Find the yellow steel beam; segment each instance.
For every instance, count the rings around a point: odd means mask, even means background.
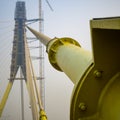
[[[2,99],[0,103],[0,116],[1,118],[2,113],[8,98],[10,92],[13,84],[13,81],[9,81],[9,82],[6,89]]]
[[[36,83],[36,79],[32,64],[31,58],[30,57],[30,53],[29,51],[27,42],[25,41],[26,57],[26,82],[28,90],[30,97],[32,112],[33,116],[33,120],[38,120],[38,116],[40,120],[47,120],[47,117],[42,104],[40,93],[38,91],[38,87]],[[38,109],[37,108],[38,106],[40,108]],[[40,111],[40,112],[39,114],[38,110]]]
[[[30,101],[32,112],[33,120],[38,120],[39,118],[39,114],[38,110],[37,106],[38,108],[37,103],[36,97],[33,81],[33,77],[31,67],[30,59],[30,55],[27,42],[25,38],[25,50],[26,54],[25,52],[26,66],[26,84],[27,86],[30,99]]]
[[[36,78],[33,68],[31,59],[29,59],[30,64],[31,68],[32,75],[33,77],[33,81],[35,89],[36,95],[38,102],[39,109],[42,110],[44,109],[43,106],[40,93],[38,90],[38,87],[36,82]],[[29,52],[29,51],[28,50],[28,52]],[[30,56],[30,53],[29,54]]]

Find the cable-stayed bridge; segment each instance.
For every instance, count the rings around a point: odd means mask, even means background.
[[[14,35],[12,43],[10,43],[7,49],[4,49],[1,43],[1,48],[6,51],[3,51],[10,54],[11,53],[6,50],[9,50],[10,52],[10,47],[12,47],[11,57],[11,61],[9,61],[10,57],[7,53],[6,59],[7,57],[7,65],[3,59],[1,59],[1,64],[5,64],[5,65],[1,73],[1,77],[2,79],[6,79],[7,77],[8,81],[7,86],[5,91],[1,98],[2,98],[0,102],[0,117],[2,117],[2,114],[6,105],[11,91],[15,81],[18,80],[22,81],[21,82],[21,85],[19,90],[21,91],[21,96],[18,98],[21,99],[21,115],[17,118],[21,117],[22,120],[26,119],[25,118],[24,111],[25,113],[24,104],[25,106],[24,100],[23,81],[25,81],[29,96],[29,107],[31,108],[32,114],[32,119],[34,120],[38,120],[40,117],[41,111],[43,115],[44,113],[44,96],[43,91],[40,94],[38,83],[37,85],[37,80],[38,78],[41,82],[40,86],[42,86],[41,90],[45,90],[44,89],[44,87],[43,83],[44,77],[42,71],[40,71],[41,75],[40,77],[37,77],[34,70],[33,65],[30,54],[30,49],[28,43],[33,41],[35,38],[31,40],[28,42],[27,39],[26,30],[25,26],[26,22],[37,21],[41,21],[42,20],[39,15],[39,19],[27,20],[26,15],[26,11],[25,2],[23,1],[17,1],[16,4],[14,19],[15,20],[14,31]],[[41,52],[40,57],[37,58],[40,59],[40,63],[41,67],[43,66],[41,61],[43,61],[44,57],[42,53],[43,52]],[[32,46],[31,48],[40,48],[40,52],[41,51],[43,51],[42,45],[39,42],[39,46],[35,47]],[[9,24],[8,26],[4,26],[3,30],[9,27]],[[6,69],[7,66],[10,65],[10,69]],[[4,56],[6,54],[0,53]],[[3,24],[5,22],[4,20]],[[3,52],[2,49],[1,52]]]
[[[45,60],[41,57],[40,53],[41,45],[37,39],[27,30],[26,29],[26,33],[27,43],[29,47],[31,59],[33,64],[34,72],[37,78],[37,83],[40,93],[42,88],[43,91],[45,88],[45,94],[41,95],[43,99],[42,101],[44,101],[44,97],[46,96],[45,103],[45,109],[47,113],[48,118],[51,119],[63,119],[67,120],[69,116],[69,111],[71,91],[73,87],[73,85],[63,73],[59,72],[58,72],[52,68],[48,61],[47,57],[45,61],[45,66],[44,65],[42,66],[47,68],[45,69],[46,75],[42,71],[42,76],[45,76],[46,81],[44,86],[44,77],[40,77],[41,65],[40,61]],[[0,2],[1,9],[0,13],[1,17],[0,22],[0,71],[0,102],[1,102],[7,86],[10,80],[10,73],[12,56],[13,44],[14,37],[15,23],[14,16],[15,18],[15,12],[16,2],[14,1],[10,1],[6,0]],[[14,120],[12,119],[20,120],[33,120],[32,116],[31,105],[29,96],[25,80],[24,81],[22,74],[21,67],[19,67],[13,84],[4,108],[2,114],[0,118],[0,120]],[[43,22],[43,13],[42,14],[42,19],[39,19],[40,15],[38,13],[38,5],[39,7],[38,0],[28,0],[30,1],[25,0],[26,10],[26,16],[27,20],[24,22],[28,25],[34,27],[39,30],[39,22]],[[51,14],[51,12],[46,3],[45,4],[43,0],[43,4],[47,16],[50,11]],[[31,19],[38,19],[42,21],[34,22],[36,21],[31,21]],[[43,31],[43,24],[42,24],[40,29]],[[43,87],[40,87],[40,86],[43,79],[43,84],[42,85]],[[24,104],[22,107],[22,100],[23,100]],[[47,18],[46,22],[50,22]],[[63,103],[63,105],[59,104],[58,103]],[[45,54],[44,58],[45,58],[47,54]],[[64,105],[65,107],[63,112],[63,109]],[[23,112],[22,108],[23,110],[24,108],[24,114]],[[23,98],[21,98],[22,96],[23,94]],[[24,119],[23,118],[22,116],[24,116]],[[20,79],[21,76],[21,81]],[[65,86],[67,85],[68,87]]]

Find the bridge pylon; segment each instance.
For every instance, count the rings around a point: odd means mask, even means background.
[[[0,118],[2,114],[2,113],[8,98],[15,79],[17,79],[16,77],[19,67],[22,73],[23,78],[20,80],[24,79],[26,84],[30,99],[30,101],[32,112],[33,120],[38,120],[40,116],[39,115],[40,111],[43,111],[43,109],[41,101],[40,94],[39,94],[36,82],[36,76],[35,76],[31,60],[30,56],[30,52],[28,46],[26,38],[26,31],[25,27],[26,17],[26,13],[25,2],[23,1],[17,1],[16,3],[15,16],[14,18],[15,22],[14,37],[13,41],[12,56],[10,70],[10,78],[4,94],[2,99],[0,103]]]

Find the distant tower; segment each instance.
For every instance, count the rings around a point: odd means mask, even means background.
[[[21,68],[20,71],[21,88],[21,107],[22,111],[21,109],[22,113],[21,111],[22,115],[21,113],[22,117],[22,120],[24,120],[24,99],[23,88],[23,84],[22,77],[24,76],[25,81],[26,79],[26,68],[25,53],[25,40],[24,42],[25,36],[25,25],[26,17],[25,2],[20,2],[19,0],[16,4],[15,15],[14,20],[15,18],[15,22],[14,37],[13,43],[12,56],[11,64],[10,77],[10,81],[13,81],[15,79],[16,75],[17,72],[19,67]]]
[[[40,66],[39,66],[40,80],[40,93],[42,101],[43,106],[45,109],[45,81],[44,66],[44,46],[40,41],[39,44],[39,55],[40,59],[39,62]],[[43,23],[42,8],[42,0],[39,0],[39,20],[40,18],[39,23],[39,32],[43,32]]]
[[[15,16],[15,22],[14,37],[13,42],[12,55],[10,71],[10,79],[8,85],[4,94],[2,100],[0,104],[0,117],[1,115],[3,110],[10,92],[11,89],[15,79],[24,80],[25,80],[27,87],[30,99],[30,103],[32,112],[33,120],[38,120],[39,118],[39,113],[42,108],[41,100],[39,95],[36,83],[36,76],[34,75],[34,71],[33,69],[29,51],[28,46],[26,39],[26,28],[25,30],[26,15],[25,2],[21,1],[17,1],[16,3]],[[21,77],[22,78],[16,78],[17,73],[19,68],[20,68],[21,72],[20,71]],[[22,112],[23,117],[22,120],[24,120],[24,111],[23,114]],[[22,104],[24,104],[23,102]],[[22,106],[24,107],[24,105]],[[23,108],[23,112],[24,110]]]
[[[16,4],[15,15],[15,22],[14,37],[13,44],[12,55],[11,66],[10,77],[10,81],[14,80],[18,69],[20,67],[22,71],[23,75],[26,81],[26,67],[25,63],[26,65],[25,56],[25,40],[24,42],[25,36],[25,25],[26,17],[25,2],[18,1]]]

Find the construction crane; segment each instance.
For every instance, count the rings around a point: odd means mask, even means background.
[[[120,17],[115,17],[111,18],[98,18],[90,20],[90,24],[91,32],[92,39],[93,53],[90,52],[82,48],[80,44],[75,40],[71,38],[56,38],[56,37],[52,39],[47,36],[42,34],[31,28],[27,26],[28,29],[46,46],[46,50],[48,54],[49,60],[52,66],[56,69],[60,71],[63,71],[71,80],[74,84],[74,88],[71,100],[70,117],[71,120],[119,120],[120,118],[120,93],[119,95],[120,87],[120,53],[119,55],[120,47],[120,42],[119,38],[120,32]]]

